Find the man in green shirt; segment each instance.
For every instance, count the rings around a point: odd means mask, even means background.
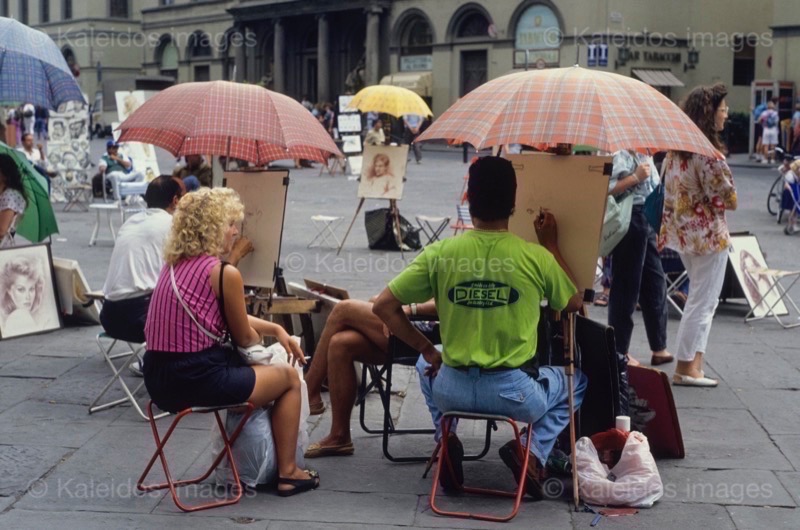
[[[509,218],[513,212],[516,192],[516,176],[510,161],[496,157],[485,157],[474,162],[469,170],[468,197],[475,230],[428,246],[378,297],[372,309],[399,339],[418,350],[429,364],[428,375],[438,374],[435,380],[422,385],[424,391],[433,391],[427,400],[435,419],[442,412],[456,410],[503,415],[533,424],[532,457],[527,472],[528,494],[540,499],[544,465],[558,435],[569,423],[567,380],[563,368],[541,367],[537,378],[520,369],[535,356],[540,303],[544,298],[554,310],[578,311],[582,304],[582,296],[574,286],[558,249],[556,225],[552,214],[544,211],[535,222],[540,245],[528,243],[508,231]],[[442,353],[411,325],[402,308],[403,304],[423,302],[434,297],[441,324]],[[455,477],[442,473],[442,486],[449,489],[462,480],[460,460],[464,453],[460,443],[453,434],[446,442],[454,465]],[[512,440],[499,451],[504,461],[518,477],[521,464]],[[586,378],[579,371],[575,377],[575,404],[580,405],[586,386]]]

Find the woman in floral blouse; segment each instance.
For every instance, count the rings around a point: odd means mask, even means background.
[[[664,160],[662,171],[665,184],[665,197],[662,227],[659,244],[677,250],[687,270],[691,286],[678,331],[676,352],[678,360],[672,384],[680,385],[714,387],[719,381],[705,377],[703,370],[703,360],[712,321],[723,282],[730,236],[724,212],[737,209],[737,196],[730,169],[725,161],[687,152],[669,152]],[[728,112],[726,87],[720,83],[710,87],[700,86],[691,91],[681,107],[720,152],[725,152],[719,136],[724,127]]]

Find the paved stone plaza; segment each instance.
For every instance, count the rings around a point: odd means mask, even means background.
[[[236,506],[183,515],[164,494],[137,495],[134,485],[154,447],[149,427],[128,406],[88,415],[86,408],[110,376],[93,340],[99,326],[66,328],[56,332],[0,342],[0,528],[270,528],[487,528],[487,523],[435,517],[427,507],[431,478],[422,479],[423,464],[391,464],[381,456],[380,437],[363,434],[354,415],[353,436],[357,451],[353,457],[319,459],[307,462],[322,474],[320,490],[286,499],[265,492],[246,497]],[[674,388],[687,455],[686,459],[658,461],[666,494],[654,507],[631,517],[605,518],[599,527],[638,528],[798,528],[800,495],[800,330],[782,330],[773,320],[744,324],[744,305],[722,304],[715,319],[707,360],[707,373],[722,380],[719,389]],[[379,291],[415,254],[369,252],[361,213],[340,257],[330,251],[305,248],[314,233],[310,218],[314,213],[346,217],[338,232],[341,236],[357,205],[356,182],[308,169],[291,171],[282,254],[287,281],[313,278],[347,288],[354,297],[365,298]],[[410,164],[401,213],[411,221],[415,215],[454,215],[466,169],[459,150],[425,150],[422,165]],[[765,168],[736,166],[733,172],[740,191],[740,210],[729,217],[732,228],[756,233],[772,268],[797,268],[798,238],[785,236],[766,211],[765,198],[776,173]],[[101,288],[111,252],[111,245],[88,246],[94,214],[62,212],[56,204],[62,233],[53,240],[53,255],[78,260],[92,288]],[[188,418],[172,439],[174,473],[184,477],[197,472],[208,461],[210,418]],[[588,528],[593,515],[573,512],[565,501],[525,502],[518,517],[502,528]],[[393,410],[401,425],[424,426],[430,421],[411,370],[397,369]],[[468,480],[509,487],[514,484],[510,473],[497,456],[497,449],[509,438],[507,430],[495,434],[492,451],[483,461],[465,465]],[[417,436],[395,437],[391,447],[398,453],[425,455],[433,449],[432,440]],[[448,505],[505,509],[507,501],[450,497]],[[643,363],[649,355],[639,315],[632,349]],[[480,425],[464,425],[460,431],[468,447],[480,443]],[[330,412],[314,419],[312,442],[328,431]],[[368,422],[378,428],[380,419],[378,398],[369,398]],[[672,313],[668,335],[674,340],[679,318]],[[590,317],[605,322],[605,311],[591,306]],[[173,160],[162,152],[161,169],[171,168]],[[99,155],[104,143],[95,140],[93,150]],[[386,205],[369,200],[367,209]]]

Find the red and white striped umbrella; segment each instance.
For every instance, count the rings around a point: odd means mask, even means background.
[[[589,145],[608,152],[630,149],[645,153],[663,150],[677,150],[699,153],[719,160],[722,156],[700,130],[679,107],[652,87],[632,78],[602,71],[590,70],[575,67],[528,71],[503,76],[478,87],[451,106],[416,140],[445,139],[457,142],[467,142],[479,149],[516,143],[540,147],[561,143]]]
[[[135,141],[160,146],[176,156],[192,154],[206,154],[235,157],[260,165],[279,159],[304,159],[325,162],[331,156],[343,156],[330,136],[312,114],[299,103],[286,96],[258,86],[223,81],[184,83],[168,88],[147,101],[118,127],[121,131],[120,142]]]

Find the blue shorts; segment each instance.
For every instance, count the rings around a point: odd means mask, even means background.
[[[255,384],[255,371],[242,360],[238,353],[229,348],[214,346],[203,351],[186,353],[147,351],[144,357],[143,372],[146,387],[152,400],[160,409],[174,413],[193,406],[214,406],[233,405],[245,402],[252,394]]]

